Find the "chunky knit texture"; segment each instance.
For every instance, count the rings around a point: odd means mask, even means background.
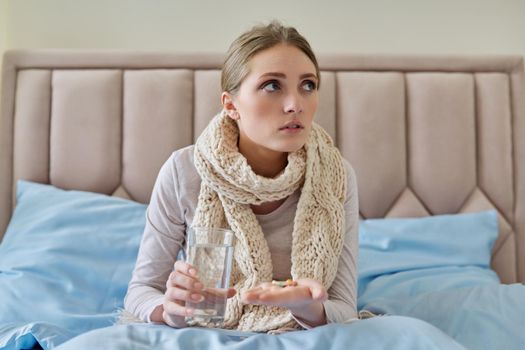
[[[286,198],[302,186],[294,223],[291,258],[292,262],[291,274],[294,279],[309,278],[319,281],[328,289],[335,278],[344,239],[344,205],[346,190],[346,171],[340,154],[330,137],[321,127],[314,123],[307,142],[303,148],[288,155],[288,163],[284,171],[274,178],[265,178],[254,173],[243,155],[239,153],[237,144],[239,133],[236,123],[223,112],[215,116],[196,142],[195,153],[195,166],[202,180],[197,207],[193,222],[194,227],[214,227],[231,228],[235,233],[234,261],[231,282],[238,292],[235,297],[228,300],[224,327],[248,331],[262,332],[285,328],[300,328],[289,311],[283,308],[243,304],[240,300],[241,292],[255,287],[260,283],[272,280],[273,270],[270,251],[260,226],[250,206]]]

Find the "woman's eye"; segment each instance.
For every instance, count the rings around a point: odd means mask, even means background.
[[[271,81],[262,85],[262,89],[268,92],[271,92],[276,91],[280,89],[279,83],[275,81]]]
[[[310,81],[305,81],[303,84],[303,88],[307,91],[312,91],[316,89],[316,83],[312,81],[308,80]]]

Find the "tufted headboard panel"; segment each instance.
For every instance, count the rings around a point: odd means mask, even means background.
[[[364,218],[422,216],[497,208],[500,220],[500,234],[493,251],[493,266],[504,283],[525,282],[525,96],[522,58],[517,56],[463,57],[346,55],[319,56],[322,73],[319,110],[315,119],[332,135],[343,154],[353,165],[358,176],[360,214]],[[0,130],[0,239],[12,213],[16,180],[23,179],[52,184],[61,188],[84,190],[125,197],[142,202],[148,202],[158,169],[174,150],[193,143],[213,115],[219,111],[221,55],[106,51],[22,50],[7,52],[4,59],[2,86]]]

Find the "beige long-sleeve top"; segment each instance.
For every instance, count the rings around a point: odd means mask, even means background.
[[[201,181],[194,164],[193,157],[194,146],[189,146],[173,153],[162,167],[156,181],[146,215],[146,223],[136,263],[125,299],[125,309],[149,323],[150,315],[155,308],[163,303],[166,282],[176,260],[177,254],[184,244],[186,227],[190,227],[196,210]],[[329,296],[324,305],[328,322],[344,322],[357,316],[356,304],[357,292],[358,213],[357,190],[354,172],[349,163],[345,161],[348,177],[347,196],[344,204],[345,210],[346,234],[335,280],[328,291]],[[268,243],[271,255],[275,280],[285,280],[290,278],[293,222],[300,194],[300,188],[271,213],[256,216]]]

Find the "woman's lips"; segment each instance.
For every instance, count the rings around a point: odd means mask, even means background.
[[[297,120],[294,120],[286,124],[278,130],[287,131],[292,131],[296,132],[301,130],[304,129],[302,123]]]
[[[279,131],[289,134],[293,134],[301,132],[304,128],[302,125],[296,124],[293,124],[286,126],[279,129]]]

